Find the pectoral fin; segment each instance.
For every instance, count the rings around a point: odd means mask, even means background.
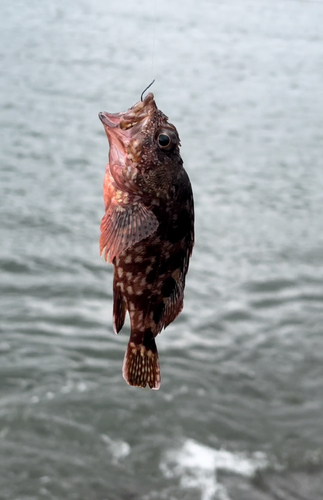
[[[104,250],[104,259],[112,262],[113,258],[128,248],[152,234],[157,228],[159,223],[156,217],[152,211],[139,202],[131,204],[121,205],[111,204],[101,222],[100,252],[101,256]]]

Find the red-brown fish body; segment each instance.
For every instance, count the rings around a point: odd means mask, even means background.
[[[136,104],[126,112],[116,114],[100,113],[99,116],[104,126],[110,145],[109,159],[104,180],[104,192],[105,214],[101,222],[100,252],[114,265],[114,304],[113,311],[115,333],[119,332],[123,326],[127,310],[130,316],[131,334],[123,365],[123,376],[129,385],[158,389],[160,385],[160,371],[155,336],[176,318],[183,308],[185,279],[194,242],[194,209],[191,185],[183,166],[179,151],[180,141],[176,128],[168,122],[168,118],[157,108],[153,94],[149,93],[143,101]]]

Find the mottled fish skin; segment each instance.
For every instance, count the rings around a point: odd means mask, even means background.
[[[174,320],[183,308],[185,279],[194,242],[194,207],[192,189],[179,152],[180,141],[176,128],[168,122],[168,118],[157,108],[153,94],[149,93],[143,101],[136,104],[126,112],[114,114],[99,113],[109,141],[110,149],[103,187],[105,210],[101,223],[100,252],[114,265],[114,280],[113,284],[114,302],[113,312],[115,333],[122,329],[127,310],[130,316],[131,333],[123,365],[123,377],[129,385],[159,389],[161,377],[155,337]]]

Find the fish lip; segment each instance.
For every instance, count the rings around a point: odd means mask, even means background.
[[[131,133],[130,129],[124,131],[120,126],[120,122],[125,113],[116,113],[116,114],[104,112],[100,112],[99,117],[104,127],[105,132],[109,142],[110,148],[110,157],[114,156],[121,157],[125,149],[129,145]],[[111,152],[113,148],[114,153]]]
[[[115,128],[119,125],[120,121],[121,118],[123,114],[121,113],[116,113],[100,112],[98,116],[101,121],[105,127],[114,128]]]
[[[116,157],[121,157],[123,153],[124,149],[129,143],[129,130],[122,130],[120,127],[120,122],[125,113],[116,113],[100,112],[99,117],[104,127],[105,132],[109,142],[110,148],[110,157],[112,154],[112,147],[117,153]]]

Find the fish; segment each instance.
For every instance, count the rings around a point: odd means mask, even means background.
[[[99,116],[109,141],[109,160],[105,171],[103,190],[105,213],[101,221],[100,232],[100,254],[114,266],[113,289],[113,323],[115,334],[119,333],[124,324],[126,313],[130,316],[131,332],[123,364],[123,377],[130,386],[159,390],[161,380],[159,358],[155,338],[165,328],[174,321],[183,308],[185,281],[194,244],[194,204],[191,184],[180,155],[180,140],[176,127],[168,121],[168,117],[157,108],[153,93],[149,94],[125,112],[117,113],[100,112]]]

